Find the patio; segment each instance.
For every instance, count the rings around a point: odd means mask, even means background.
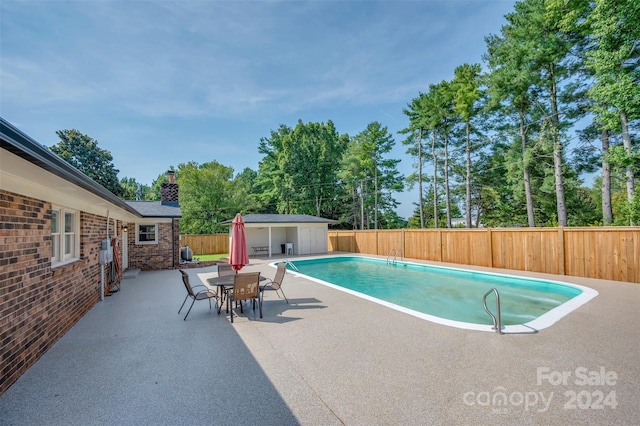
[[[283,283],[290,305],[270,291],[265,299],[263,320],[248,309],[232,324],[204,302],[196,302],[186,322],[177,312],[186,294],[177,271],[142,272],[134,279],[123,280],[122,290],[96,306],[0,397],[0,425],[185,424],[362,425],[381,424],[636,424],[640,416],[640,286],[635,284],[565,277],[560,280],[593,287],[601,295],[537,335],[506,335],[457,329],[424,321],[288,273]],[[259,271],[271,278],[275,272],[266,259],[253,258],[244,271]],[[211,275],[215,268],[188,269],[193,284]],[[553,382],[565,372],[570,374],[563,383]],[[583,371],[591,378],[585,385],[579,379]],[[560,279],[539,273],[531,276]]]

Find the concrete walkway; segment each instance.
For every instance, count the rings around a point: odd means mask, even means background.
[[[596,289],[601,295],[537,335],[506,335],[458,329],[431,323],[288,273],[284,285],[290,305],[270,291],[264,303],[264,319],[247,310],[232,325],[224,312],[219,316],[203,301],[196,302],[186,322],[177,312],[185,295],[178,271],[140,272],[136,278],[123,281],[121,291],[99,303],[0,398],[0,425],[227,425],[236,424],[291,425],[567,424],[638,424],[640,420],[640,286],[635,284],[561,277],[565,280]],[[254,259],[243,271],[259,271],[271,278],[276,271],[264,260]],[[214,275],[214,268],[188,270],[193,282]],[[540,274],[529,275],[558,279]]]

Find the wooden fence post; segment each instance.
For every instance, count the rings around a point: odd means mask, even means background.
[[[492,230],[489,226],[489,228],[487,228],[488,244],[489,262],[489,267],[493,267],[493,255],[492,236]]]

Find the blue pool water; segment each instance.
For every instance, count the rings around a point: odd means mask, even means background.
[[[328,284],[385,304],[457,323],[492,325],[491,317],[483,310],[482,300],[485,293],[495,287],[500,294],[503,325],[513,325],[530,323],[583,294],[588,290],[589,299],[597,294],[592,289],[562,283],[543,280],[402,262],[391,265],[384,260],[360,257],[344,256],[294,261],[299,272],[323,283]],[[492,295],[487,298],[490,309],[495,313],[495,299]]]

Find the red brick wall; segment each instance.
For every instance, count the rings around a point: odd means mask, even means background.
[[[51,203],[0,190],[0,395],[100,300],[100,268],[98,261],[101,240],[106,237],[106,218],[80,212],[80,260],[51,270]]]
[[[171,223],[158,223],[158,233],[159,238],[158,244],[135,244],[136,235],[135,224],[129,224],[128,241],[128,255],[129,261],[128,265],[129,269],[138,268],[142,270],[150,270],[173,269],[177,268],[179,264],[179,219],[173,220],[173,233]]]

